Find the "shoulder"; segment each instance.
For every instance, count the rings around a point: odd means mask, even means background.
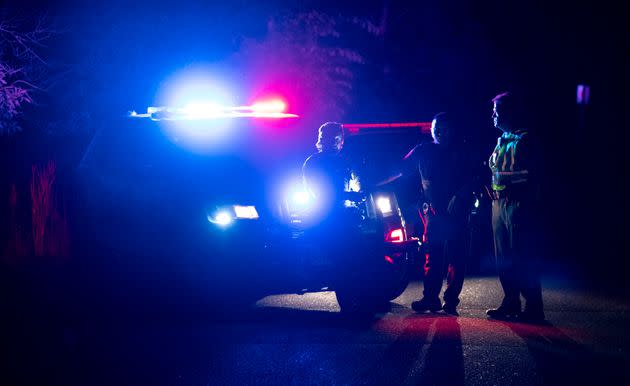
[[[304,163],[306,164],[307,163],[311,162],[316,159],[319,158],[319,154],[321,153],[314,153],[307,157]]]
[[[314,163],[317,163],[321,156],[319,155],[322,153],[315,153],[306,158],[303,164],[303,169],[308,167]]]

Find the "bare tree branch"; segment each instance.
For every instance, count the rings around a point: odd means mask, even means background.
[[[46,47],[45,43],[57,33],[48,27],[44,18],[39,18],[31,28],[25,27],[27,23],[17,20],[0,20],[0,135],[13,133],[21,129],[16,119],[21,115],[24,106],[35,103],[32,92],[45,90],[38,83],[44,79],[43,75],[48,64],[38,51]]]

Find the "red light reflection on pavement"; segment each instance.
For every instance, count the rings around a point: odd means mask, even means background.
[[[540,340],[552,342],[564,342],[569,344],[586,339],[586,335],[582,330],[548,325],[538,325],[465,317],[454,317],[443,314],[413,314],[401,319],[396,317],[380,319],[374,323],[373,329],[386,335],[395,336],[397,340],[411,340],[425,339],[429,336],[445,340],[461,340],[463,334],[467,339],[483,341],[488,344],[494,342],[503,344],[507,341],[522,342],[522,340]]]

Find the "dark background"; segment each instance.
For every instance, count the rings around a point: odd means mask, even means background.
[[[487,1],[482,2],[322,1],[279,1],[261,2],[237,0],[229,4],[194,2],[108,2],[100,3],[66,2],[3,4],[1,14],[27,21],[44,14],[60,34],[43,48],[51,70],[61,69],[65,76],[39,97],[38,104],[27,108],[22,118],[24,130],[12,136],[2,136],[2,218],[8,218],[8,195],[12,182],[27,189],[32,165],[56,159],[60,178],[75,167],[95,131],[111,117],[153,104],[161,82],[176,70],[196,62],[218,62],[238,51],[241,38],[263,39],[270,16],[315,9],[324,13],[363,17],[385,27],[384,34],[373,40],[359,40],[349,34],[337,40],[363,53],[366,63],[357,71],[352,95],[353,101],[342,119],[347,122],[429,121],[436,112],[448,111],[456,115],[481,161],[490,154],[499,133],[491,126],[491,98],[507,89],[527,97],[534,128],[544,142],[543,203],[536,215],[544,236],[541,245],[547,263],[595,284],[609,284],[627,293],[627,285],[617,285],[623,274],[627,212],[625,147],[627,76],[627,29],[620,6],[603,2],[576,2],[566,3]],[[41,122],[62,121],[73,114],[86,118],[72,130],[42,129]],[[583,83],[591,87],[591,103],[587,106],[576,105],[576,86]],[[302,144],[311,141],[314,129],[304,131]],[[8,240],[9,225],[3,220],[2,241]],[[23,217],[28,218],[28,205],[23,204]],[[306,156],[312,148],[302,147]]]

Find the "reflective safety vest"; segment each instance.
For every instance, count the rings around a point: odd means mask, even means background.
[[[529,172],[525,165],[526,164],[523,147],[527,132],[521,131],[516,131],[510,133],[504,132],[498,139],[497,144],[492,153],[489,160],[489,164],[492,174],[492,189],[496,191],[501,191],[512,185],[527,183]]]

